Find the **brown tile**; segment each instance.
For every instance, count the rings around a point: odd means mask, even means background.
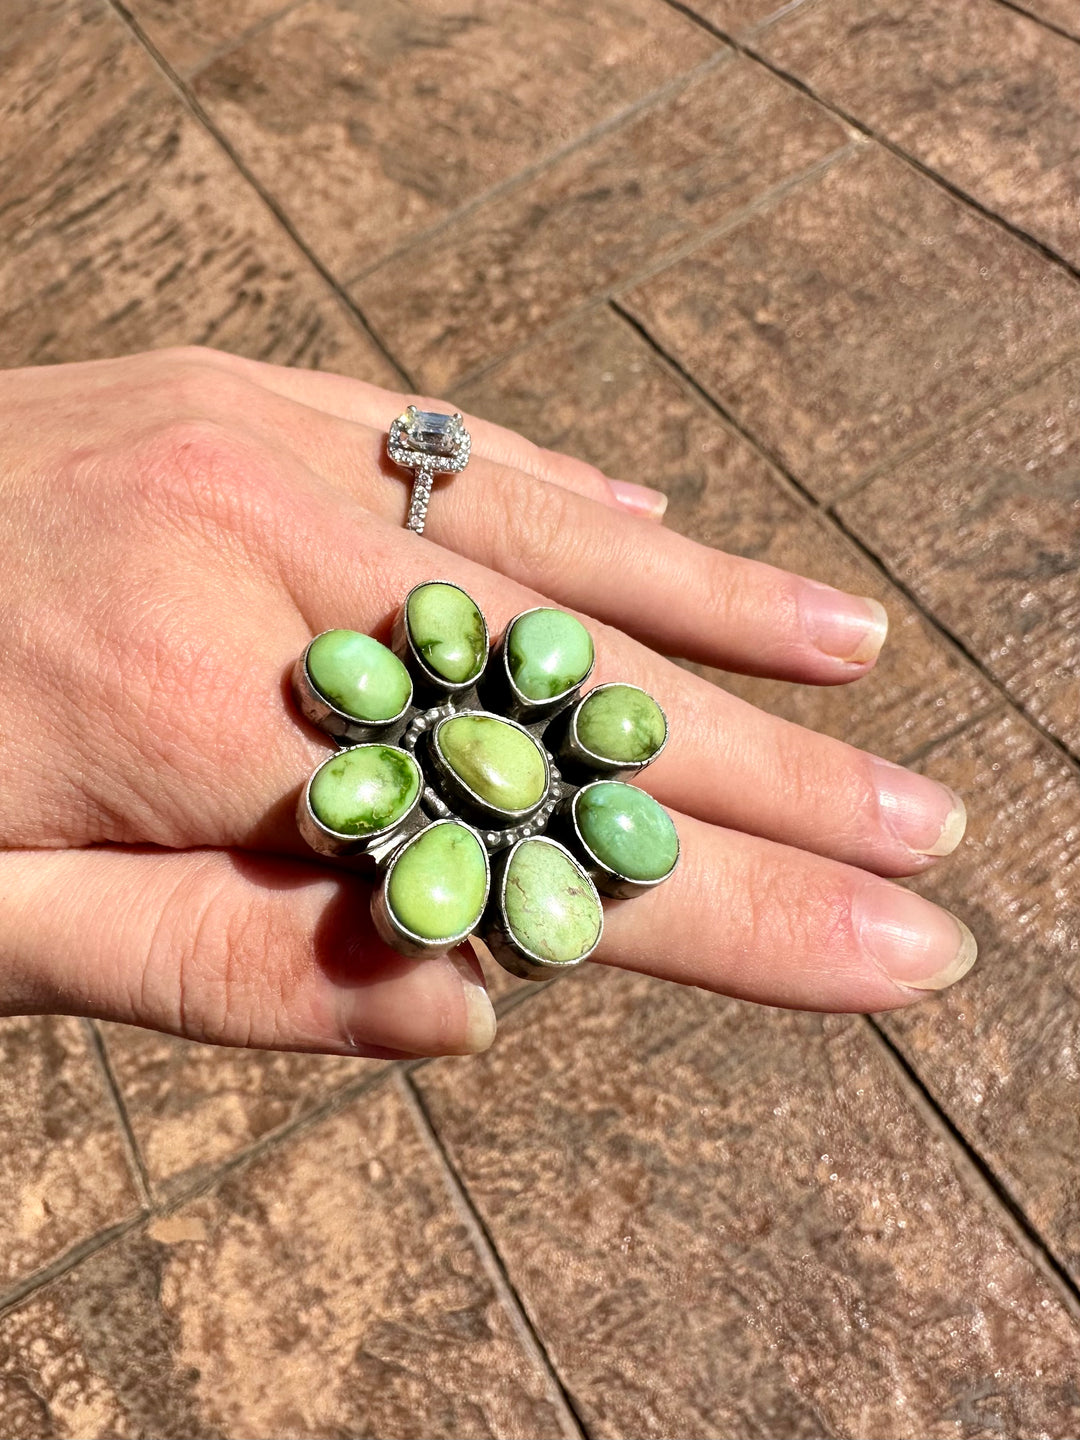
[[[1080,10],[1073,0],[1021,0],[1017,7],[1033,16],[1058,27],[1080,40]]]
[[[754,46],[821,96],[885,136],[994,211],[1075,262],[1080,259],[1080,233],[1076,217],[1076,174],[1080,159],[1080,51],[1074,42],[998,3],[969,6],[919,0],[824,0],[798,9],[756,38]]]
[[[896,469],[883,474],[839,507],[844,520],[915,594],[1039,720],[1080,754],[1080,518],[1079,361],[1072,361]]]
[[[579,319],[455,394],[458,403],[515,428],[542,443],[582,456],[614,475],[660,487],[671,497],[667,524],[707,544],[789,568],[882,600],[890,611],[891,637],[878,667],[855,687],[808,687],[729,676],[712,678],[768,709],[896,759],[919,748],[994,704],[994,693],[971,666],[934,636],[918,612],[831,527],[794,496],[760,456],[657,359],[653,351],[610,310],[599,310]]]
[[[969,836],[956,856],[919,882],[919,888],[965,916],[981,943],[980,963],[966,980],[937,1003],[893,1015],[885,1022],[958,1126],[1001,1177],[1064,1264],[1080,1280],[1080,1213],[1077,1158],[1080,1154],[1080,1109],[1077,1105],[1077,1058],[1080,1053],[1080,930],[1075,902],[1080,890],[1080,775],[1013,713],[1002,712],[932,752],[927,761],[936,775],[969,797]]]
[[[196,1043],[124,1025],[108,1024],[101,1026],[113,1072],[151,1183],[158,1193],[167,1194],[194,1182],[256,1141],[307,1113],[342,1087],[377,1075],[385,1066],[384,1062],[327,1056],[235,1050]]]
[[[217,147],[155,72],[145,55],[104,7],[72,6],[48,12],[52,25],[25,26],[8,72],[9,93],[19,93],[22,105],[1,139],[0,206],[4,213],[4,243],[0,256],[0,365],[32,364],[109,355],[175,343],[204,343],[279,362],[334,369],[393,385],[394,372]]]
[[[1069,1435],[1080,1422],[1080,1395],[1072,1379],[1080,1360],[1080,1329],[997,1210],[985,1201],[861,1019],[773,1012],[597,967],[575,984],[545,993],[509,1018],[498,1048],[474,1065],[453,1069],[436,1062],[416,1074],[434,1121],[587,1428],[595,1436],[806,1436],[973,1437],[999,1433]]]
[[[298,0],[231,0],[224,5],[214,0],[144,0],[125,0],[125,5],[151,42],[173,68],[182,74],[186,74],[242,40],[255,27],[266,23],[296,4]]]
[[[740,36],[788,11],[794,6],[810,0],[689,0],[687,7],[695,14],[727,35]]]
[[[647,268],[657,267],[702,231],[847,144],[847,134],[818,108],[746,61],[723,61],[677,94],[455,222],[431,241],[409,248],[352,287],[363,310],[428,387],[438,391],[460,375],[517,346],[568,311]]]
[[[827,499],[968,408],[992,402],[1025,368],[1046,362],[1073,342],[1080,310],[1080,290],[1062,271],[875,146],[866,148],[631,292],[629,306],[661,343],[814,493]]]
[[[66,1017],[31,1017],[0,1020],[0,1129],[4,1137],[0,1160],[0,1293],[57,1259],[72,1246],[139,1211],[139,1199],[130,1176],[117,1116],[82,1022]]]
[[[597,0],[586,9],[551,0],[413,0],[374,5],[365,0],[311,0],[201,72],[195,86],[197,97],[323,260],[342,278],[356,274],[416,231],[440,221],[464,203],[539,161],[710,56],[718,43],[684,16],[653,0]]]
[[[0,1323],[0,1427],[7,1434],[90,1437],[371,1436],[533,1437],[566,1435],[555,1397],[498,1299],[432,1158],[395,1091],[384,1088],[231,1177],[221,1187],[99,1254]]]

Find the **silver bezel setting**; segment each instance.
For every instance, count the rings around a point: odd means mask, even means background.
[[[468,822],[506,829],[530,820],[542,809],[551,796],[552,784],[552,763],[546,747],[526,726],[510,718],[483,709],[455,708],[452,715],[439,718],[430,728],[427,749],[443,800],[457,813],[461,812]],[[443,725],[457,718],[488,718],[518,730],[535,746],[543,761],[545,777],[544,790],[539,800],[534,804],[515,811],[502,810],[486,801],[461,778],[442,753],[439,744],[439,732]]]
[[[353,745],[372,740],[382,740],[386,743],[395,744],[413,707],[413,683],[410,675],[410,695],[405,705],[397,715],[383,721],[364,720],[351,715],[333,704],[315,685],[308,668],[308,658],[311,647],[323,634],[332,633],[325,630],[311,640],[294,666],[292,674],[292,689],[298,706],[305,718],[325,733]]]
[[[372,895],[371,914],[377,931],[386,944],[410,958],[416,958],[445,953],[467,939],[476,929],[490,902],[491,882],[491,866],[487,849],[474,827],[455,817],[436,819],[415,830],[393,852]],[[452,936],[433,940],[420,936],[403,925],[393,913],[388,900],[388,887],[397,864],[411,843],[435,828],[452,824],[469,831],[477,839],[485,867],[485,882],[484,899],[480,914],[468,928]]]
[[[394,622],[391,649],[403,660],[414,681],[414,690],[418,681],[426,690],[448,697],[464,697],[479,684],[489,663],[491,647],[490,636],[486,618],[476,605],[484,630],[484,660],[476,676],[462,682],[452,682],[431,669],[414,641],[408,622],[408,605],[414,593],[433,584],[443,585],[458,591],[475,606],[475,602],[462,587],[449,580],[438,579],[421,582],[411,588],[400,608]]]
[[[598,785],[614,783],[609,777],[602,777],[584,784],[572,794],[560,809],[560,818],[566,817],[575,841],[585,859],[580,861],[599,892],[612,898],[631,898],[649,891],[669,879],[678,865],[681,855],[681,842],[676,826],[676,857],[668,871],[662,876],[649,880],[643,880],[630,877],[604,863],[588,844],[581,829],[577,809],[581,797]]]
[[[297,822],[302,836],[317,853],[330,857],[342,857],[356,855],[371,855],[384,849],[386,842],[400,835],[402,839],[409,833],[414,819],[422,804],[425,783],[422,769],[414,754],[399,745],[391,747],[407,757],[416,769],[419,782],[416,796],[406,811],[389,825],[361,836],[335,830],[317,817],[311,804],[311,788],[324,768],[354,750],[366,748],[384,748],[388,743],[381,739],[341,748],[326,757],[311,774],[299,798],[297,809]]]
[[[495,658],[500,684],[504,686],[509,698],[508,714],[513,718],[529,725],[542,721],[547,722],[574,703],[583,686],[587,683],[594,670],[596,658],[594,643],[592,661],[581,679],[555,696],[541,700],[536,700],[524,694],[517,685],[510,670],[508,654],[508,642],[514,626],[528,615],[555,608],[551,606],[535,606],[514,616],[506,627],[498,645]]]
[[[545,981],[576,969],[594,953],[602,938],[604,926],[604,911],[598,890],[579,858],[559,841],[546,834],[520,839],[498,858],[495,886],[490,899],[481,937],[501,965],[519,978],[536,981]],[[506,916],[505,895],[510,866],[515,853],[526,843],[537,843],[549,845],[561,851],[582,875],[593,894],[600,914],[600,926],[595,940],[590,948],[580,956],[571,961],[552,961],[536,954],[515,939]]]
[[[557,750],[559,761],[592,772],[595,778],[615,778],[639,773],[653,763],[663,752],[668,742],[669,728],[666,713],[653,696],[642,688],[629,682],[613,681],[594,687],[578,699],[570,713],[566,729]],[[577,731],[577,723],[582,708],[596,695],[613,688],[631,689],[643,694],[656,705],[664,722],[664,737],[659,747],[646,759],[635,762],[617,761],[594,753],[582,743]]]

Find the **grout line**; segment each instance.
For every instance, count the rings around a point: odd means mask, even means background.
[[[355,286],[391,263],[407,256],[411,250],[422,247],[488,204],[526,185],[570,156],[628,125],[651,109],[661,106],[706,75],[736,62],[738,56],[732,48],[717,52],[690,70],[683,73],[616,113],[606,118],[559,149],[492,186],[431,225],[406,237],[400,245],[347,278],[346,285]]]
[[[753,216],[779,202],[795,189],[814,180],[864,147],[864,142],[857,140],[844,145],[812,162],[808,167],[785,178],[744,205],[732,211],[713,225],[700,230],[665,255],[663,260],[646,265],[620,278],[614,287],[618,294],[641,284],[710,243],[742,225]],[[519,344],[512,345],[448,382],[448,387],[456,391],[465,389],[563,329],[582,322],[588,315],[612,303],[612,287],[608,286],[586,297],[574,308],[562,311],[553,319],[531,331]]]
[[[703,29],[802,94],[863,137],[879,145],[912,170],[921,175],[961,204],[1007,233],[1076,280],[1080,282],[1080,268],[1046,243],[1036,238],[910,153],[835,102],[827,100],[792,72],[787,71],[748,43],[750,36],[741,40],[700,16],[681,0],[660,0],[668,7],[694,21]],[[771,27],[768,21],[751,34],[763,33]]]
[[[1012,694],[960,636],[938,616],[928,611],[914,591],[832,507],[824,505],[773,452],[733,416],[719,400],[655,339],[645,325],[623,307],[619,299],[609,301],[611,307],[678,379],[766,460],[775,472],[788,484],[798,497],[841,536],[867,562],[905,598],[936,636],[954,649],[978,674],[989,688],[1043,738],[1071,770],[1080,775],[1080,758],[1031,713],[1024,701]]]
[[[1018,3],[1014,0],[995,0],[999,5],[1037,24],[1043,28],[1064,38],[1075,44],[1080,43],[1080,37],[1044,17],[1026,9],[1024,5]]]
[[[146,52],[196,120],[200,123],[267,208],[306,260],[326,284],[367,339],[393,368],[403,383],[403,389],[417,391],[412,378],[356,303],[328,268],[303,239],[284,210],[257,179],[228,139],[212,121],[189,87],[153,43],[122,0],[106,0],[107,4]]]
[[[1023,1248],[1054,1288],[1073,1319],[1080,1320],[1080,1286],[1055,1254],[1008,1185],[954,1122],[932,1092],[918,1071],[876,1016],[867,1015],[863,1019],[882,1049],[906,1081],[919,1106],[943,1131],[945,1137],[960,1154],[989,1199],[996,1203],[999,1219],[1003,1210]]]
[[[98,1232],[77,1244],[49,1264],[27,1277],[0,1296],[0,1318],[4,1317],[37,1291],[67,1274],[88,1258],[146,1223],[149,1215],[142,1213]]]
[[[905,767],[910,767],[916,765],[933,754],[940,748],[951,743],[964,734],[993,716],[1004,713],[1008,707],[1003,707],[999,700],[976,711],[965,719],[901,756],[897,763]]]
[[[112,1101],[127,1154],[128,1164],[138,1192],[141,1206],[145,1212],[152,1208],[151,1188],[148,1173],[128,1115],[128,1111],[110,1061],[103,1037],[96,1022],[90,1019],[84,1019],[83,1024]]]
[[[586,1425],[536,1329],[530,1320],[487,1225],[474,1204],[434,1124],[423,1097],[408,1075],[403,1073],[399,1080],[400,1093],[417,1129],[442,1172],[443,1179],[476,1252],[524,1350],[546,1377],[552,1402],[561,1415],[567,1434],[582,1440],[590,1434]]]
[[[191,65],[182,69],[177,66],[177,73],[187,84],[194,80],[217,61],[244,46],[291,13],[307,4],[309,0],[288,0],[277,9],[262,17],[241,31],[231,39],[214,48]]]

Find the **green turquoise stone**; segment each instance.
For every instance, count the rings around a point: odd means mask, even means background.
[[[504,910],[507,926],[514,939],[525,949],[546,962],[573,963],[589,952],[598,939],[602,925],[602,909],[590,882],[578,865],[560,848],[542,839],[524,841],[516,850],[509,864],[505,882]]]
[[[348,630],[334,630],[323,633],[312,642],[307,653],[307,670],[314,687],[335,707],[356,720],[373,722],[389,720],[399,715],[411,699],[412,687],[408,672],[397,656],[370,636]]]
[[[637,881],[656,881],[668,876],[678,859],[679,843],[674,823],[664,808],[650,795],[636,787],[619,782],[597,782],[580,791],[576,800],[575,813],[582,838],[601,864],[618,874]]]
[[[413,645],[433,672],[454,685],[475,679],[483,669],[487,656],[486,630],[481,612],[469,596],[455,586],[435,581],[412,590],[406,606],[406,622]]]
[[[477,836],[463,825],[452,823],[434,825],[421,833],[404,847],[393,866],[387,889],[387,903],[392,914],[405,929],[427,940],[449,939],[471,930],[478,922],[487,900],[487,870],[484,852]]]
[[[594,650],[591,635],[575,617],[555,609],[539,609],[525,614],[514,621],[507,636],[506,653],[510,674],[519,691],[530,700],[542,701],[554,698],[581,682],[593,664]]]
[[[666,721],[657,703],[645,692],[629,685],[611,685],[591,692],[583,702],[577,716],[576,729],[581,744],[595,755],[616,763],[635,764],[650,760],[662,746],[666,737]]]
[[[311,810],[322,824],[341,834],[363,837],[388,828],[403,817],[414,803],[421,787],[420,767],[409,753],[392,746],[369,744],[345,750],[323,764],[313,776],[309,792]]]
[[[542,752],[530,735],[497,717],[485,714],[465,714],[442,721],[435,731],[436,746],[443,758],[465,785],[490,806],[511,813],[528,810],[540,802],[546,790],[547,772]]]

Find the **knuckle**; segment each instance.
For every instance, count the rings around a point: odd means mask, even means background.
[[[503,570],[511,560],[519,575],[542,585],[546,577],[564,574],[583,558],[582,552],[587,540],[579,525],[573,495],[553,485],[544,497],[544,524],[536,524],[536,505],[522,502],[521,492],[514,487],[500,492],[498,523],[495,529],[494,562]],[[592,556],[591,564],[603,564],[602,557]]]
[[[155,427],[133,469],[132,481],[136,502],[173,520],[237,532],[248,538],[262,533],[265,524],[274,522],[275,508],[282,498],[277,466],[269,450],[254,437],[238,431],[225,421],[203,415],[167,420]]]

